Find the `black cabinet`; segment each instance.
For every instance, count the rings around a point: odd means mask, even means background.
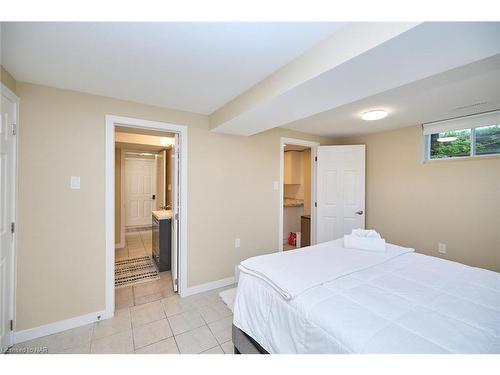
[[[152,256],[160,272],[167,271],[171,270],[171,219],[163,219],[159,220],[153,215],[152,219],[153,223],[152,228]]]
[[[311,246],[310,245],[310,230],[311,224],[310,215],[302,215],[301,218],[301,247]]]

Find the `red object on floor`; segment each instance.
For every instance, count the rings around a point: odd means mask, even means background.
[[[288,240],[288,244],[292,246],[296,246],[296,242],[297,238],[295,237],[297,237],[295,232],[290,232],[290,234]]]

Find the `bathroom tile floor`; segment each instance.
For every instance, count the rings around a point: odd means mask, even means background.
[[[222,290],[234,287],[234,285],[182,298],[178,294],[173,292],[171,272],[161,272],[160,279],[115,290],[115,316],[109,319],[65,331],[26,342],[17,344],[9,350],[9,353],[27,353],[25,352],[80,354],[98,353],[135,354],[233,354],[233,348],[231,340],[232,313],[220,299],[219,294]],[[151,232],[133,232],[126,235],[127,248],[116,250],[116,256],[132,257],[147,255],[151,250]]]

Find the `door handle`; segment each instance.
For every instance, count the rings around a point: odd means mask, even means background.
[[[359,215],[363,215],[364,212],[362,210],[360,211],[355,212],[355,214]]]

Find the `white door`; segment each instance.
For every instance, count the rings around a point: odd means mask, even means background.
[[[171,180],[172,198],[172,205],[173,215],[171,223],[171,269],[174,291],[178,291],[178,253],[179,243],[178,239],[179,227],[179,217],[181,213],[179,211],[179,191],[178,187],[179,177],[179,137],[176,133],[174,147],[169,165],[171,169],[172,181]]]
[[[125,163],[125,226],[143,226],[152,224],[153,199],[154,189],[154,173],[155,165],[154,160],[126,158]]]
[[[353,145],[351,146],[318,146],[317,151],[317,208],[316,213],[317,243],[325,242],[339,238],[357,228],[364,228],[365,224],[365,145]]]
[[[12,332],[10,328],[10,322],[13,318],[14,268],[14,256],[13,252],[14,246],[14,234],[13,230],[15,210],[14,211],[15,173],[15,131],[14,127],[16,123],[17,111],[17,104],[11,96],[4,91],[2,86],[1,104],[0,137],[0,352],[5,351],[12,343]]]

